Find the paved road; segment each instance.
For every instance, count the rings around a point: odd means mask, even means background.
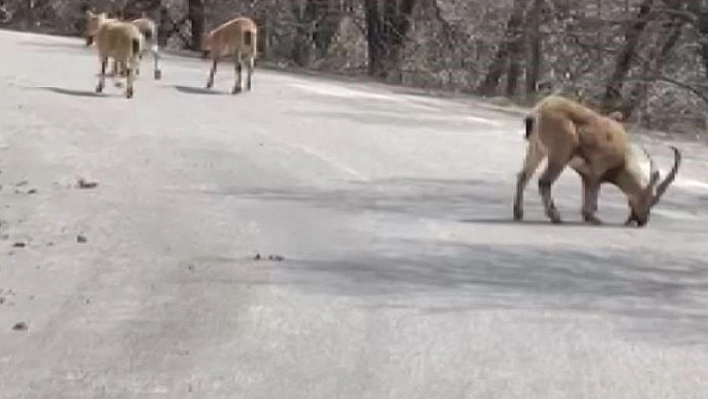
[[[520,119],[469,100],[442,99],[402,93],[388,87],[257,70],[253,92],[231,97],[232,69],[222,66],[213,94],[201,93],[209,65],[201,60],[166,57],[162,82],[151,81],[149,60],[129,102],[110,84],[102,97],[92,95],[98,66],[94,50],[82,48],[80,40],[1,32],[0,37],[0,219],[0,397],[5,398],[289,398],[444,398],[708,398],[708,278],[706,149],[680,142],[686,156],[680,175],[645,229],[618,228],[628,211],[616,189],[603,190],[599,214],[611,225],[600,228],[579,225],[579,182],[570,171],[559,182],[555,197],[568,225],[550,226],[543,215],[533,183],[527,196],[527,223],[509,223],[514,176],[524,150]],[[660,142],[647,143],[664,170],[670,165],[670,151]],[[79,189],[74,186],[80,175],[100,182],[95,189]],[[25,322],[27,329],[13,330],[17,322]],[[266,259],[271,253],[285,258],[281,261]]]

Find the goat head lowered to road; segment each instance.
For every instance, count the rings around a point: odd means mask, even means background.
[[[581,213],[585,223],[602,224],[601,220],[595,215],[601,183],[610,183],[618,187],[627,197],[630,214],[624,225],[637,224],[640,228],[648,222],[652,207],[657,204],[676,176],[681,162],[681,153],[677,148],[670,146],[674,153],[674,164],[665,179],[659,183],[660,176],[650,155],[644,150],[648,158],[651,170],[648,177],[642,173],[638,160],[633,152],[624,128],[620,121],[621,114],[615,113],[605,116],[579,103],[563,97],[552,95],[540,100],[525,118],[525,138],[528,142],[523,168],[518,174],[513,207],[514,220],[523,219],[523,193],[530,179],[543,159],[547,157],[547,166],[538,180],[539,190],[547,217],[555,224],[562,221],[551,195],[551,187],[568,164],[580,175],[582,181],[583,199]]]

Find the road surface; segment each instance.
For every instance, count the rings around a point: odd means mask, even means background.
[[[627,215],[626,203],[615,188],[603,188],[599,215],[609,224],[601,228],[579,224],[580,185],[575,174],[566,171],[554,192],[566,224],[554,227],[543,217],[534,179],[527,192],[526,223],[510,223],[514,178],[524,150],[521,118],[468,100],[426,97],[376,85],[257,70],[252,92],[231,97],[232,67],[221,65],[212,95],[203,91],[209,63],[196,59],[165,57],[162,81],[154,82],[148,55],[132,101],[109,82],[103,96],[93,95],[98,67],[94,48],[85,49],[79,39],[0,32],[0,220],[0,396],[7,399],[140,398],[269,398],[273,399],[486,398],[708,398],[708,178],[704,175],[708,151],[698,144],[678,143],[686,157],[678,178],[644,229],[619,227]],[[671,164],[671,153],[664,143],[644,139],[664,172]],[[98,182],[95,188],[76,188],[79,177]]]

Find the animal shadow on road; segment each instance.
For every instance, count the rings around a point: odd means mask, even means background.
[[[589,224],[579,220],[565,220],[560,224],[554,224],[549,221],[551,220],[542,219],[515,221],[511,216],[507,218],[498,217],[500,218],[467,218],[458,220],[462,223],[498,225],[517,225],[521,226],[525,225],[530,226],[556,226],[560,227],[565,226],[572,226],[581,227],[585,226],[589,227],[606,228],[621,228],[625,229],[629,228],[622,223],[603,221],[603,225],[597,225]]]
[[[204,87],[185,86],[181,85],[174,85],[175,89],[180,92],[188,94],[194,94],[217,95],[224,95],[228,93],[211,89],[208,89]]]
[[[538,200],[528,206],[528,222],[512,222],[508,197],[509,183],[480,179],[455,180],[407,178],[403,177],[351,183],[335,187],[304,186],[229,188],[210,193],[260,201],[306,203],[315,208],[324,208],[355,216],[376,214],[377,223],[393,225],[382,240],[363,239],[364,245],[355,245],[360,233],[347,238],[347,248],[304,258],[288,257],[287,268],[274,266],[267,272],[256,272],[239,282],[248,284],[285,285],[310,293],[372,299],[367,306],[404,308],[423,313],[468,312],[478,310],[551,310],[589,316],[601,315],[630,334],[649,340],[672,344],[695,344],[708,347],[708,267],[700,252],[676,237],[673,248],[655,244],[662,231],[626,229],[627,234],[605,234],[573,218],[570,198],[566,207],[568,225],[579,226],[563,230],[544,219]],[[627,210],[620,206],[609,210],[606,222],[612,226],[623,223]],[[415,233],[419,218],[433,219],[432,233]],[[461,220],[479,224],[467,229],[458,224]],[[539,226],[535,228],[513,228],[515,223]],[[615,204],[622,204],[620,195],[615,195]],[[566,186],[567,195],[578,188]],[[446,231],[441,239],[436,233]],[[674,234],[687,234],[678,230]]]
[[[419,295],[446,299],[431,305],[429,300],[418,303],[404,301],[393,305],[431,313],[472,311],[478,309],[529,309],[570,311],[578,314],[605,315],[633,335],[666,343],[708,345],[708,299],[708,272],[703,261],[693,256],[679,256],[659,250],[639,254],[634,250],[604,250],[599,253],[579,248],[548,248],[535,244],[471,243],[452,243],[443,241],[402,239],[397,244],[410,251],[393,254],[375,249],[337,259],[304,261],[298,265],[290,264],[288,271],[300,278],[299,284],[305,284],[305,289],[339,295],[360,295],[413,297]],[[378,306],[388,306],[386,300]]]
[[[19,44],[30,46],[43,48],[43,51],[48,50],[53,50],[65,52],[67,49],[72,50],[78,50],[82,51],[86,49],[83,42],[79,43],[70,43],[49,41],[49,42],[24,41]]]
[[[537,311],[570,312],[579,316],[602,316],[631,336],[664,344],[708,346],[708,272],[703,261],[693,256],[677,256],[660,250],[637,253],[634,249],[615,250],[605,249],[597,253],[581,248],[552,248],[537,244],[468,243],[401,238],[332,257],[290,260],[287,267],[248,277],[247,284],[288,285],[310,293],[357,298],[370,298],[368,306],[374,309],[405,309],[423,314],[466,314],[480,310]],[[540,317],[538,323],[549,323],[548,319]],[[396,252],[386,251],[392,247],[399,248]]]
[[[518,222],[513,220],[508,189],[502,182],[479,179],[451,180],[396,177],[365,182],[351,182],[349,186],[324,190],[305,187],[296,187],[277,189],[242,189],[227,190],[224,194],[257,199],[309,202],[316,206],[349,212],[372,211],[446,220],[453,222],[469,224],[508,226],[575,227],[628,227],[623,226],[626,209],[619,208],[603,210],[604,225],[596,226],[582,222],[577,212],[569,206],[573,201],[560,193],[558,201],[565,217],[562,224],[556,225],[545,219],[538,199],[527,201],[525,220]],[[576,187],[566,187],[566,192]]]
[[[44,86],[35,88],[54,92],[60,94],[78,97],[108,97],[106,94],[98,93],[92,90],[91,91],[85,90],[79,90],[63,88],[48,86]]]

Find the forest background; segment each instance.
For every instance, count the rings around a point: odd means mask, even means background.
[[[162,47],[174,50],[198,50],[202,33],[237,15],[251,16],[261,28],[259,61],[285,68],[315,70],[345,75],[364,76],[387,83],[416,87],[442,93],[455,92],[485,97],[499,104],[530,105],[541,96],[559,92],[606,112],[619,110],[636,126],[679,133],[702,139],[708,122],[708,1],[704,0],[94,0],[0,0],[0,28],[74,36],[84,35],[85,9],[105,11],[128,18],[136,17],[145,12],[158,22]]]

